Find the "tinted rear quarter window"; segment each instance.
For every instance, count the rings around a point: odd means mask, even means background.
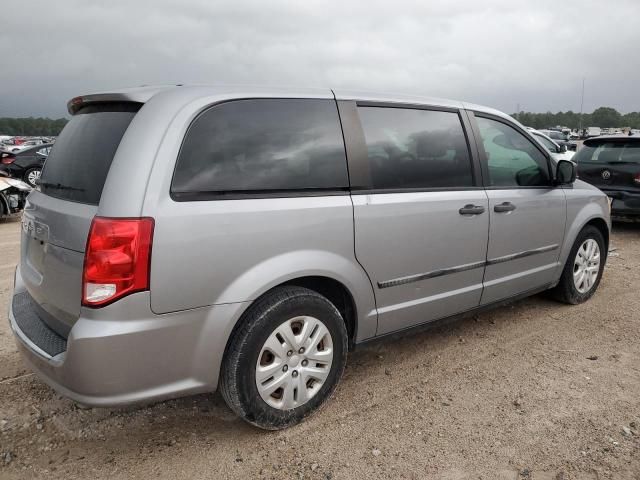
[[[471,187],[473,183],[471,163],[465,135],[458,114],[452,112],[390,107],[359,107],[358,109],[365,137],[371,174],[372,189],[405,189],[458,188]]]
[[[609,164],[616,163],[640,163],[640,142],[611,141],[607,142],[586,142],[573,159],[578,163],[590,163],[588,162]]]
[[[116,151],[127,128],[141,105],[134,103],[114,103],[108,104],[90,105],[79,110],[66,125],[52,148],[45,164],[40,182],[40,190],[47,195],[76,202],[98,205],[107,176]]]
[[[214,106],[203,112],[190,126],[178,157],[171,188],[173,198],[180,200],[195,200],[229,194],[248,194],[345,189],[349,186],[343,139],[335,101],[320,99],[253,99],[232,101]]]

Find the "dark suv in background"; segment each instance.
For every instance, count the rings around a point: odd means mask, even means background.
[[[583,146],[573,159],[578,165],[578,174],[581,179],[599,188],[611,198],[612,214],[618,216],[640,216],[640,137],[616,136],[602,136],[585,140]]]

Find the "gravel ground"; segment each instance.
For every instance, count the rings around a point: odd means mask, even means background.
[[[352,353],[340,388],[324,410],[301,425],[282,432],[262,432],[248,426],[231,414],[217,394],[196,396],[128,410],[81,409],[46,386],[22,365],[6,321],[0,321],[0,479],[34,478],[167,478],[174,479],[221,478],[381,478],[488,479],[640,479],[640,295],[640,225],[616,224],[612,240],[613,252],[598,293],[586,304],[566,307],[540,295],[454,324],[364,348]],[[19,222],[0,222],[0,311],[7,311],[19,248]]]

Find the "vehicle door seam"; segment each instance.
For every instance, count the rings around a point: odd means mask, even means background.
[[[485,158],[481,153],[478,142],[482,139],[477,139],[476,132],[475,116],[470,115],[470,111],[465,108],[464,111],[470,127],[470,134],[473,138],[476,156],[480,170],[480,179],[486,199],[487,203],[488,218],[486,236],[487,239],[485,253],[485,264],[483,272],[481,293],[478,305],[481,305],[485,290],[485,280],[487,268],[488,256],[491,238],[491,222],[492,218],[491,211],[491,200],[486,187],[486,181],[484,173],[484,167],[483,163]]]
[[[343,146],[345,153],[345,160],[347,164],[347,172],[349,184],[349,198],[351,205],[351,209],[353,249],[353,253],[355,261],[360,267],[369,281],[373,298],[376,315],[376,324],[375,335],[377,335],[379,328],[379,320],[377,298],[373,282],[367,270],[358,259],[356,248],[356,233],[355,206],[351,191],[351,180],[349,170],[348,152],[347,149],[344,129],[338,106],[338,101],[336,97],[335,92],[331,89],[338,114],[343,142]],[[359,318],[356,318],[356,336],[359,329]],[[354,344],[357,339],[353,338]]]

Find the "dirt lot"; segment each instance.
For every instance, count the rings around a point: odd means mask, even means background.
[[[70,401],[62,398],[22,367],[6,321],[0,321],[0,478],[181,478],[334,478],[541,479],[640,479],[640,225],[616,225],[611,245],[617,249],[608,263],[600,289],[591,301],[576,307],[563,306],[540,296],[448,326],[364,348],[352,354],[340,389],[324,410],[306,423],[283,432],[268,433],[253,429],[234,417],[218,395],[202,395],[130,410],[79,409]],[[0,223],[0,311],[7,311],[19,248],[19,222]]]

